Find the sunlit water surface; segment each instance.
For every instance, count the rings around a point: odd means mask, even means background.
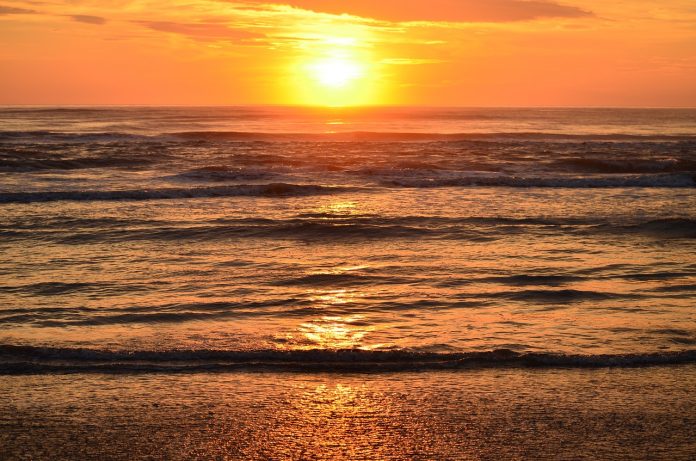
[[[348,350],[404,352],[392,359],[408,363],[410,353],[458,354],[502,350],[567,356],[613,354],[636,356],[693,350],[695,341],[696,247],[696,112],[688,110],[513,109],[442,109],[136,108],[35,108],[2,108],[0,140],[0,338],[6,363],[28,363],[61,359],[68,368],[81,359],[115,367],[125,352],[145,362],[156,359],[149,352],[163,352],[166,360],[245,362],[242,352],[276,351],[273,361],[344,361],[340,356],[281,355],[283,351]],[[384,360],[384,355],[362,354],[360,361]]]
[[[386,459],[694,459],[695,404],[693,390],[696,347],[696,111],[605,109],[423,109],[403,108],[320,110],[280,108],[28,108],[0,108],[0,459]]]

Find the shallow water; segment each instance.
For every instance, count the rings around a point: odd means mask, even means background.
[[[95,371],[176,371],[205,368],[361,369],[367,371],[483,366],[604,366],[694,362],[696,355],[696,179],[696,111],[684,110],[403,109],[313,110],[271,108],[3,108],[0,112],[0,370],[4,373]]]

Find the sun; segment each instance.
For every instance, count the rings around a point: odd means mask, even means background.
[[[383,102],[383,93],[384,71],[378,51],[370,42],[369,37],[364,37],[357,31],[346,31],[341,35],[319,34],[301,44],[296,54],[289,54],[287,62],[287,77],[279,80],[279,92],[285,95],[281,98],[292,104],[312,106],[335,107],[374,105]]]
[[[358,62],[347,59],[339,58],[327,58],[318,61],[310,65],[309,68],[313,78],[320,84],[325,87],[332,88],[344,88],[355,80],[361,78],[364,73],[364,69]]]

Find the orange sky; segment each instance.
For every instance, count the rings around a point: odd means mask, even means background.
[[[696,2],[692,0],[568,0],[554,1],[486,0],[293,0],[266,1],[206,0],[62,0],[28,1],[0,0],[0,104],[331,104],[393,104],[491,106],[696,106]]]

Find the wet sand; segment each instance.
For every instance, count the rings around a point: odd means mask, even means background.
[[[684,460],[696,458],[696,365],[660,367],[592,369],[496,369],[372,374],[251,372],[170,374],[85,374],[0,376],[0,451],[2,460],[29,459],[129,460],[134,459],[412,460],[489,459],[643,459]]]

